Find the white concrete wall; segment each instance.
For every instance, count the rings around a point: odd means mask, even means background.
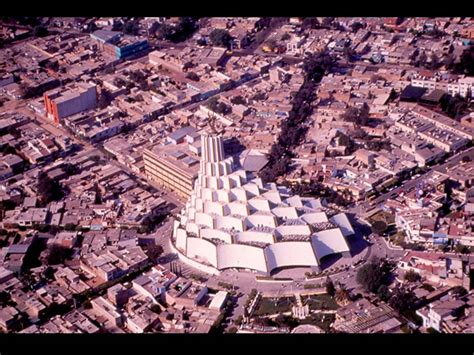
[[[268,233],[256,231],[245,231],[238,234],[237,235],[237,241],[242,242],[255,242],[270,243],[274,243],[275,241],[272,233]]]
[[[187,234],[185,230],[181,228],[178,228],[176,232],[176,247],[181,250],[184,252],[182,253],[186,253],[186,244]]]
[[[281,225],[276,228],[276,233],[282,236],[293,235],[303,235],[310,236],[311,232],[309,225]]]
[[[249,211],[246,204],[244,203],[239,202],[235,201],[237,202],[232,202],[228,204],[225,206],[225,210],[226,214],[233,214],[243,216],[247,216],[249,215]]]
[[[272,228],[276,228],[277,225],[275,216],[271,215],[255,214],[249,216],[245,219],[245,223],[247,227],[266,226]]]
[[[243,221],[239,218],[228,216],[220,217],[222,216],[216,216],[215,219],[215,229],[226,228],[230,229],[233,228],[237,231],[243,231],[244,229],[244,225]]]
[[[342,213],[340,213],[330,218],[330,221],[336,225],[340,228],[343,235],[345,236],[349,236],[354,234],[355,233],[353,228],[346,214]]]
[[[218,215],[223,216],[224,214],[224,206],[220,203],[219,202],[205,201],[204,204],[204,210],[203,208],[204,213],[211,214],[209,213],[214,213]]]
[[[278,204],[282,202],[280,195],[278,191],[268,191],[263,194],[262,195],[269,200],[274,203]]]
[[[250,207],[255,210],[260,211],[271,211],[271,209],[269,201],[263,198],[259,198],[257,197],[249,200],[248,203],[249,207]]]
[[[217,250],[215,245],[209,241],[205,239],[201,238],[191,238],[193,237],[187,239],[187,245],[186,256],[194,259],[198,258],[203,259],[210,263],[212,266],[217,267]]]
[[[215,275],[219,275],[221,273],[217,269],[211,266],[204,265],[193,260],[189,258],[178,250],[175,247],[171,242],[171,251],[178,254],[179,259],[186,264],[203,272]]]
[[[349,247],[343,235],[339,228],[332,229],[318,232],[313,234],[312,239],[313,246],[316,251],[316,254],[319,260],[320,259],[325,256],[334,253],[341,253],[349,251]]]
[[[229,191],[222,189],[217,191],[216,192],[216,197],[217,201],[226,202],[231,202],[232,199],[231,198]]]
[[[295,207],[276,207],[272,209],[272,213],[276,216],[283,218],[295,219],[298,218],[298,214]]]
[[[248,191],[249,191],[251,195],[255,196],[259,196],[260,195],[260,191],[258,186],[254,183],[248,183],[244,185],[243,184],[243,188]]]
[[[276,268],[296,266],[306,266],[310,267],[319,265],[310,242],[283,242],[279,243],[273,244],[265,248],[265,253],[268,266],[270,271]]]
[[[192,222],[188,222],[186,225],[186,231],[190,233],[195,233],[193,234],[199,235],[199,228],[196,224]]]
[[[245,268],[265,272],[267,272],[267,268],[263,249],[246,245],[231,244],[229,245],[219,245],[217,249],[218,269],[221,270],[228,268]]]
[[[216,238],[222,240],[227,243],[230,244],[232,243],[232,238],[230,234],[226,232],[221,230],[204,228],[200,230],[200,237],[205,238]]]
[[[313,213],[307,213],[302,216],[302,219],[306,222],[310,224],[315,223],[324,223],[329,221],[325,212],[315,212]]]
[[[202,212],[198,212],[197,211],[195,220],[196,224],[205,225],[210,228],[214,228],[214,222],[212,216]]]
[[[240,187],[235,188],[231,189],[230,194],[231,192],[231,196],[234,196],[236,200],[241,201],[247,201],[247,191]]]

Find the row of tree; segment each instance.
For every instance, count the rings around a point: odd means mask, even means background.
[[[277,177],[284,175],[290,170],[291,160],[294,156],[293,149],[299,145],[306,135],[307,127],[304,125],[307,119],[311,114],[313,109],[312,104],[315,98],[315,90],[316,86],[321,80],[325,73],[331,69],[335,63],[335,58],[330,55],[326,52],[320,52],[306,57],[303,64],[303,69],[305,73],[304,81],[301,87],[292,100],[292,108],[287,119],[282,122],[279,136],[276,143],[273,144],[268,155],[268,164],[261,172],[261,177],[264,181],[269,182],[275,181]]]
[[[150,32],[155,33],[158,38],[170,41],[174,43],[182,42],[190,38],[198,28],[197,21],[198,19],[195,17],[181,17],[176,25],[172,25],[164,23],[161,24],[157,23],[150,29]]]
[[[225,115],[231,112],[231,107],[223,102],[220,102],[217,97],[212,97],[207,101],[206,106],[208,108],[214,112]]]
[[[339,206],[347,206],[352,203],[351,197],[350,193],[345,191],[342,193],[337,192],[317,181],[312,180],[311,182],[307,183],[301,183],[293,184],[291,187],[293,194],[305,197],[313,197],[324,198],[327,202],[335,204]]]

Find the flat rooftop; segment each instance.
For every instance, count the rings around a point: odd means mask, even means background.
[[[173,168],[177,169],[190,176],[197,176],[200,166],[200,156],[189,150],[189,143],[185,142],[176,145],[170,144],[153,146],[145,150],[145,155],[150,155],[155,159],[165,163],[165,164],[173,166]]]

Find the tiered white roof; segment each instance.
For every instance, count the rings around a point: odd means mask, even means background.
[[[175,222],[174,234],[177,249],[186,256],[200,263],[221,270],[228,268],[240,268],[251,269],[268,273],[277,268],[297,266],[318,267],[321,258],[333,253],[346,253],[351,251],[345,237],[355,233],[346,215],[342,213],[327,218],[328,209],[323,207],[319,200],[292,195],[287,188],[273,184],[263,184],[260,178],[256,178],[242,169],[234,169],[232,157],[225,158],[221,136],[205,134],[201,136],[203,149],[200,170],[193,192],[181,214],[179,221]]]

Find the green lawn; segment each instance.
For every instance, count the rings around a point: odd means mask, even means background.
[[[309,324],[317,326],[324,330],[327,333],[330,329],[330,324],[334,322],[335,318],[335,314],[330,314],[319,313],[315,314],[312,314],[308,317],[305,319],[300,321],[300,324]]]
[[[311,310],[322,310],[320,309],[329,310],[335,310],[339,308],[339,306],[336,302],[330,295],[326,294],[317,294],[319,295],[303,296],[302,297],[303,304],[308,304]]]
[[[282,298],[278,298],[275,303],[275,298],[262,298],[259,302],[258,306],[254,314],[258,316],[263,315],[267,315],[280,313],[287,312],[291,311],[291,307],[297,303],[294,297],[284,297]]]
[[[395,223],[395,216],[391,213],[383,211],[380,211],[373,215],[369,218],[369,222],[372,223],[376,221],[382,221],[386,223],[388,225]]]

